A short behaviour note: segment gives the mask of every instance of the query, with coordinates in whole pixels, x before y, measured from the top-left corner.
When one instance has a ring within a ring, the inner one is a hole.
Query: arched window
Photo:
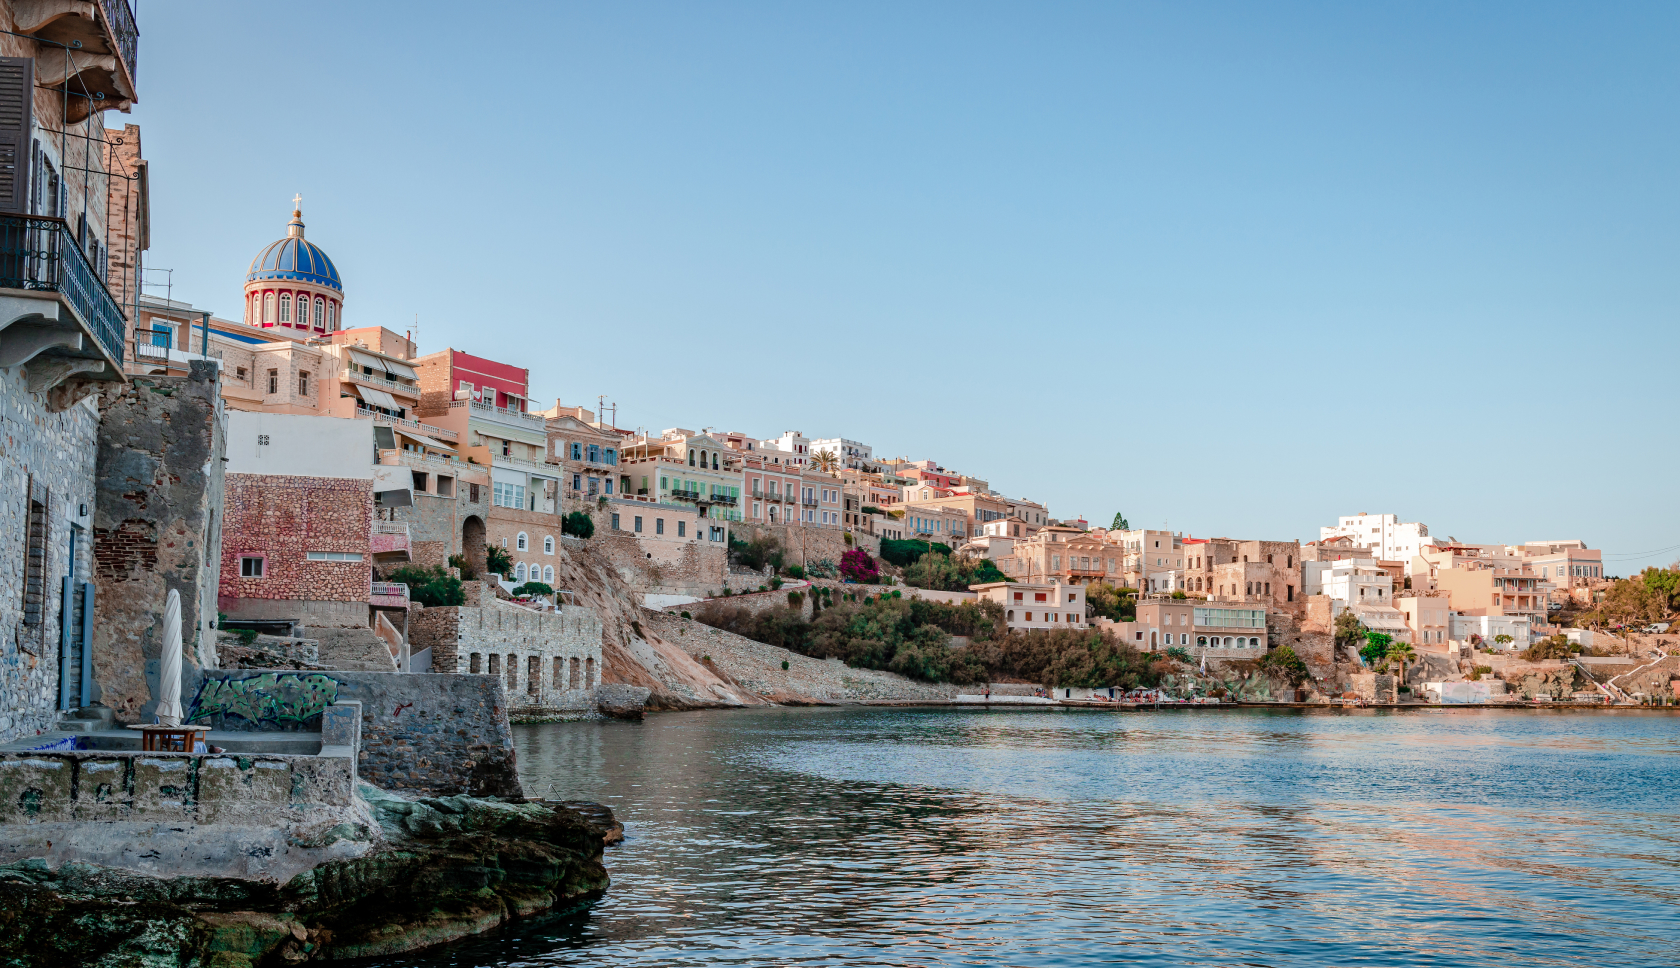
[[[1006,621],[1014,621],[1014,614],[1013,610],[1006,611]]]
[[[1198,647],[1206,647],[1207,643],[1207,636],[1197,636],[1197,643]]]
[[[1249,641],[1250,646],[1257,649],[1260,645],[1260,640],[1256,637],[1251,637]]]
[[[330,303],[327,308],[327,317],[326,328],[330,331],[336,330],[336,313],[337,303]]]
[[[689,466],[695,466],[696,454],[695,452],[691,451],[688,456],[689,456],[689,461],[688,459]]]
[[[554,554],[554,538],[551,536],[545,536],[543,549],[545,554]]]
[[[554,570],[552,566],[544,566],[543,571],[543,583],[552,585],[554,578]]]
[[[719,469],[719,456],[715,451],[712,455],[712,469],[716,470]]]
[[[324,326],[324,310],[325,304],[324,300],[318,297],[314,303],[314,313],[313,324],[316,329],[322,329]]]
[[[528,549],[528,538],[526,533],[521,532],[516,535],[516,550],[523,551]]]
[[[522,583],[526,580],[527,570],[525,563],[521,562],[515,565],[514,576],[517,581]]]
[[[290,294],[281,294],[279,302],[279,321],[283,324],[289,324],[291,321],[291,316],[292,298]]]
[[[264,314],[263,321],[266,323],[271,323],[275,321],[275,295],[272,291],[264,295]]]

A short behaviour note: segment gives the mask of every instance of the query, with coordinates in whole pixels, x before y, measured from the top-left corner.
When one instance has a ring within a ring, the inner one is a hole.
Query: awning
[[[355,385],[357,391],[363,400],[372,406],[396,411],[404,408],[389,394],[385,391],[359,385]]]
[[[412,495],[413,481],[412,472],[408,467],[399,465],[374,465],[372,469],[372,489],[380,498],[381,505],[389,507],[400,506],[412,506]]]
[[[389,374],[395,377],[417,380],[417,374],[413,367],[401,362],[384,358],[352,348],[348,350],[351,359],[358,365]]]
[[[429,437],[418,437],[417,439],[422,443],[430,450],[435,450],[447,453],[453,455],[457,453],[456,449],[451,445]]]

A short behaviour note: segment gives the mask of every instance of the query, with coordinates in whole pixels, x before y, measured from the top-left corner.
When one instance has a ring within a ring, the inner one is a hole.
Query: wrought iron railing
[[[669,492],[672,499],[698,501],[701,493],[695,490],[677,489],[673,489]]]
[[[0,217],[0,288],[58,292],[118,364],[124,360],[125,317],[77,244],[63,219],[34,216],[4,215]]]
[[[132,10],[127,0],[101,0],[100,4],[106,23],[114,41],[114,45],[126,68],[131,82],[137,86],[137,51],[138,29]]]
[[[711,494],[708,499],[710,503],[729,506],[736,506],[739,502],[735,496],[725,494]]]

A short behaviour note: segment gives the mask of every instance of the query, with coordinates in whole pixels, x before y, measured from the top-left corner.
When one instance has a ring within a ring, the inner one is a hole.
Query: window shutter
[[[28,209],[32,115],[33,58],[0,57],[0,211],[26,213]]]

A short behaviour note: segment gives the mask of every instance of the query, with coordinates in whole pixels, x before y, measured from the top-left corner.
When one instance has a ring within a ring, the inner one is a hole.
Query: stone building
[[[0,508],[9,527],[0,551],[0,740],[44,730],[59,709],[77,707],[92,694],[92,637],[97,623],[92,528],[95,502],[98,408],[91,395],[124,379],[126,316],[105,285],[110,263],[103,117],[91,108],[126,110],[135,98],[132,76],[137,35],[126,5],[6,3],[0,5],[8,33],[0,33],[0,156],[8,160],[0,188]],[[104,99],[64,96],[63,86]],[[66,52],[71,39],[81,47],[74,57]]]
[[[232,619],[286,621],[315,626],[367,627],[370,623],[374,494],[372,424],[367,421],[233,411],[228,418],[226,490],[219,605]]]
[[[1119,583],[1124,556],[1120,549],[1097,534],[1063,526],[1044,527],[1030,537],[1013,541],[1009,554],[997,560],[998,569],[1012,578],[1023,581],[1051,581],[1081,585],[1097,582]]]
[[[467,582],[468,605],[453,607],[434,607],[417,610],[411,626],[411,647],[416,650],[431,649],[431,668],[438,672],[497,676],[504,681],[509,704],[515,714],[589,709],[594,706],[593,691],[600,684],[602,624],[594,609],[564,605],[559,611],[543,613],[496,600],[482,582]]]

